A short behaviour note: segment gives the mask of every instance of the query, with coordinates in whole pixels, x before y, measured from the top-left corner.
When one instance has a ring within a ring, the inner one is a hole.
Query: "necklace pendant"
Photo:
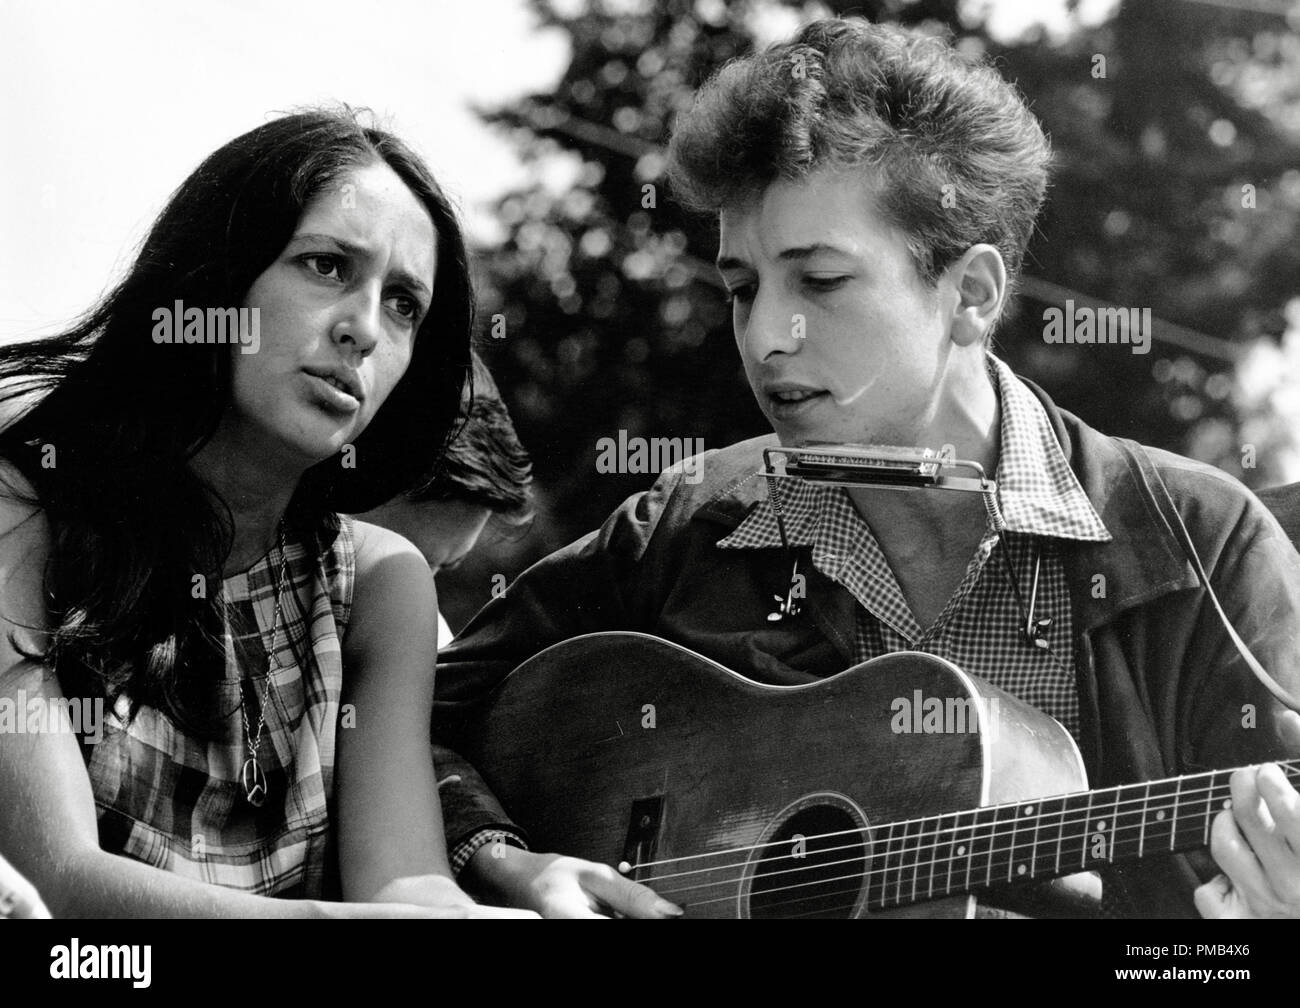
[[[267,794],[267,783],[266,778],[255,756],[250,756],[243,765],[241,773],[241,781],[246,794],[247,801],[254,807],[259,808],[264,804]]]

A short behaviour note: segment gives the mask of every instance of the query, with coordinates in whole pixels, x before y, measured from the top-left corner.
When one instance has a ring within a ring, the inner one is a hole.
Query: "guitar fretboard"
[[[1056,877],[1154,853],[1184,851],[1208,845],[1213,819],[1230,804],[1229,779],[1233,769],[978,809],[872,827],[867,906],[878,909],[1022,881]],[[1300,779],[1300,760],[1280,764],[1292,783]]]

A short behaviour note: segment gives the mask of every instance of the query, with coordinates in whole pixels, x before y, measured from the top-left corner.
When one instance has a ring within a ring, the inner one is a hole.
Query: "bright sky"
[[[472,234],[485,239],[493,233],[483,205],[524,176],[509,143],[477,121],[468,103],[497,104],[552,87],[568,61],[568,42],[562,33],[540,32],[521,0],[391,0],[294,2],[122,0],[102,4],[67,0],[0,0],[0,266],[0,340],[63,322],[85,309],[122,271],[167,196],[210,151],[282,110],[337,99],[391,116],[392,129],[424,154],[439,180],[465,211]]]
[[[472,237],[488,242],[498,234],[487,208],[493,199],[525,178],[512,146],[473,115],[470,103],[492,106],[551,88],[567,64],[569,43],[563,33],[539,31],[523,0],[270,0],[113,0],[0,0],[0,322],[0,341],[54,329],[86,308],[125,271],[133,251],[169,194],[210,151],[280,111],[331,99],[369,107],[390,118],[392,129],[424,154],[439,179],[462,208]],[[1069,25],[1065,0],[967,0],[972,7],[992,6],[995,33],[1010,34],[1035,19],[1062,30]],[[764,42],[786,35],[797,23],[791,10],[767,10],[752,25]],[[1119,0],[1084,0],[1084,21],[1098,17]],[[702,12],[723,0],[697,0]],[[636,7],[646,0],[616,0]]]

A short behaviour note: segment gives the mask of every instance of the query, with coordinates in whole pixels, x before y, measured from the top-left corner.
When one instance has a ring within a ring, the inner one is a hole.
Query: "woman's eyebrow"
[[[374,258],[372,251],[358,244],[328,234],[307,232],[294,235],[290,242],[313,240],[330,242],[347,254],[357,259],[370,260]],[[391,271],[395,279],[430,297],[431,292],[427,283],[405,269],[398,268]]]

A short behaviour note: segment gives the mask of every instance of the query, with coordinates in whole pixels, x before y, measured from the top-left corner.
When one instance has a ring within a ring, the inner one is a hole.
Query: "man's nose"
[[[785,299],[774,296],[766,298],[760,293],[755,299],[745,323],[742,344],[743,348],[755,361],[763,362],[776,353],[792,354],[797,353],[805,336],[806,321],[803,315],[792,310],[790,303]]]

